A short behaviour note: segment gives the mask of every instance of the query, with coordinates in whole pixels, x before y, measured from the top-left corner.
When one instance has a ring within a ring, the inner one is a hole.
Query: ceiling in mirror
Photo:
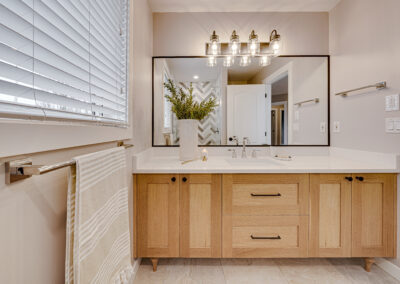
[[[285,56],[272,58],[271,64],[267,66],[260,66],[258,60],[252,60],[246,68],[235,63],[230,67],[223,67],[223,57],[216,58],[218,64],[214,67],[207,66],[208,57],[158,57],[153,59],[153,146],[174,146],[179,145],[179,135],[177,119],[171,110],[171,105],[165,97],[169,93],[163,84],[171,78],[177,87],[187,90],[192,86],[194,99],[199,102],[213,98],[217,100],[219,107],[199,123],[199,144],[205,146],[241,145],[244,138],[248,136],[250,145],[329,145],[329,130],[328,126],[329,114],[328,107],[329,87],[329,56]]]
[[[197,0],[149,0],[150,6],[153,12],[326,12],[331,10],[341,0],[260,0],[245,0],[247,1],[239,0],[203,0],[200,2]]]

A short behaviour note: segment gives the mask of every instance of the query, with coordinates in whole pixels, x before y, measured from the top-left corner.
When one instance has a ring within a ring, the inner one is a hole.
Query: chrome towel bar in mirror
[[[312,99],[306,100],[299,102],[298,102],[293,105],[300,107],[302,104],[310,102],[319,103],[319,98],[316,98]]]

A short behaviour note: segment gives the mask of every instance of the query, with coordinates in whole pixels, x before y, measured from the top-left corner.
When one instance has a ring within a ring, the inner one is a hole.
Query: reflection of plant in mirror
[[[172,112],[175,113],[178,119],[191,119],[202,120],[214,110],[218,105],[215,98],[211,98],[208,100],[204,100],[200,103],[194,101],[193,96],[193,90],[192,83],[190,83],[190,87],[187,94],[184,92],[182,88],[177,88],[172,80],[168,78],[168,82],[164,83],[164,85],[170,93],[170,95],[164,95],[167,99],[172,105]]]

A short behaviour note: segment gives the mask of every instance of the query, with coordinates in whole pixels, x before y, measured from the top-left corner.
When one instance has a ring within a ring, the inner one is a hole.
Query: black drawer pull
[[[356,179],[360,181],[363,181],[365,179],[363,177],[357,176],[356,175]]]
[[[345,179],[349,181],[353,181],[353,178],[351,177],[345,177]]]
[[[280,197],[281,195],[280,193],[274,194],[261,194],[251,193],[251,196],[256,197]]]
[[[256,237],[252,235],[251,234],[251,239],[258,240],[266,239],[273,240],[280,240],[281,238],[279,235],[275,237],[267,237],[269,236],[265,237]]]
[[[184,176],[182,179],[183,182],[186,182],[187,180],[186,176],[185,178]]]
[[[171,179],[172,182],[175,182],[176,180],[175,176],[174,178],[173,176]]]

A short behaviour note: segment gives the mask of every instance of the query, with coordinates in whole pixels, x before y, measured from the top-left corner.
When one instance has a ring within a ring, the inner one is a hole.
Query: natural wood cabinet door
[[[137,235],[138,257],[179,257],[179,175],[161,175],[143,174],[137,176]]]
[[[217,258],[221,257],[221,175],[213,174],[189,174],[185,175],[180,175],[180,207],[181,211],[180,216],[180,257],[213,257]]]
[[[310,177],[310,225],[309,248],[309,257],[351,257],[351,204],[352,174],[312,174]]]
[[[396,253],[395,251],[396,229],[396,206],[397,202],[396,193],[396,174],[353,174],[352,201],[352,257],[394,257]]]

